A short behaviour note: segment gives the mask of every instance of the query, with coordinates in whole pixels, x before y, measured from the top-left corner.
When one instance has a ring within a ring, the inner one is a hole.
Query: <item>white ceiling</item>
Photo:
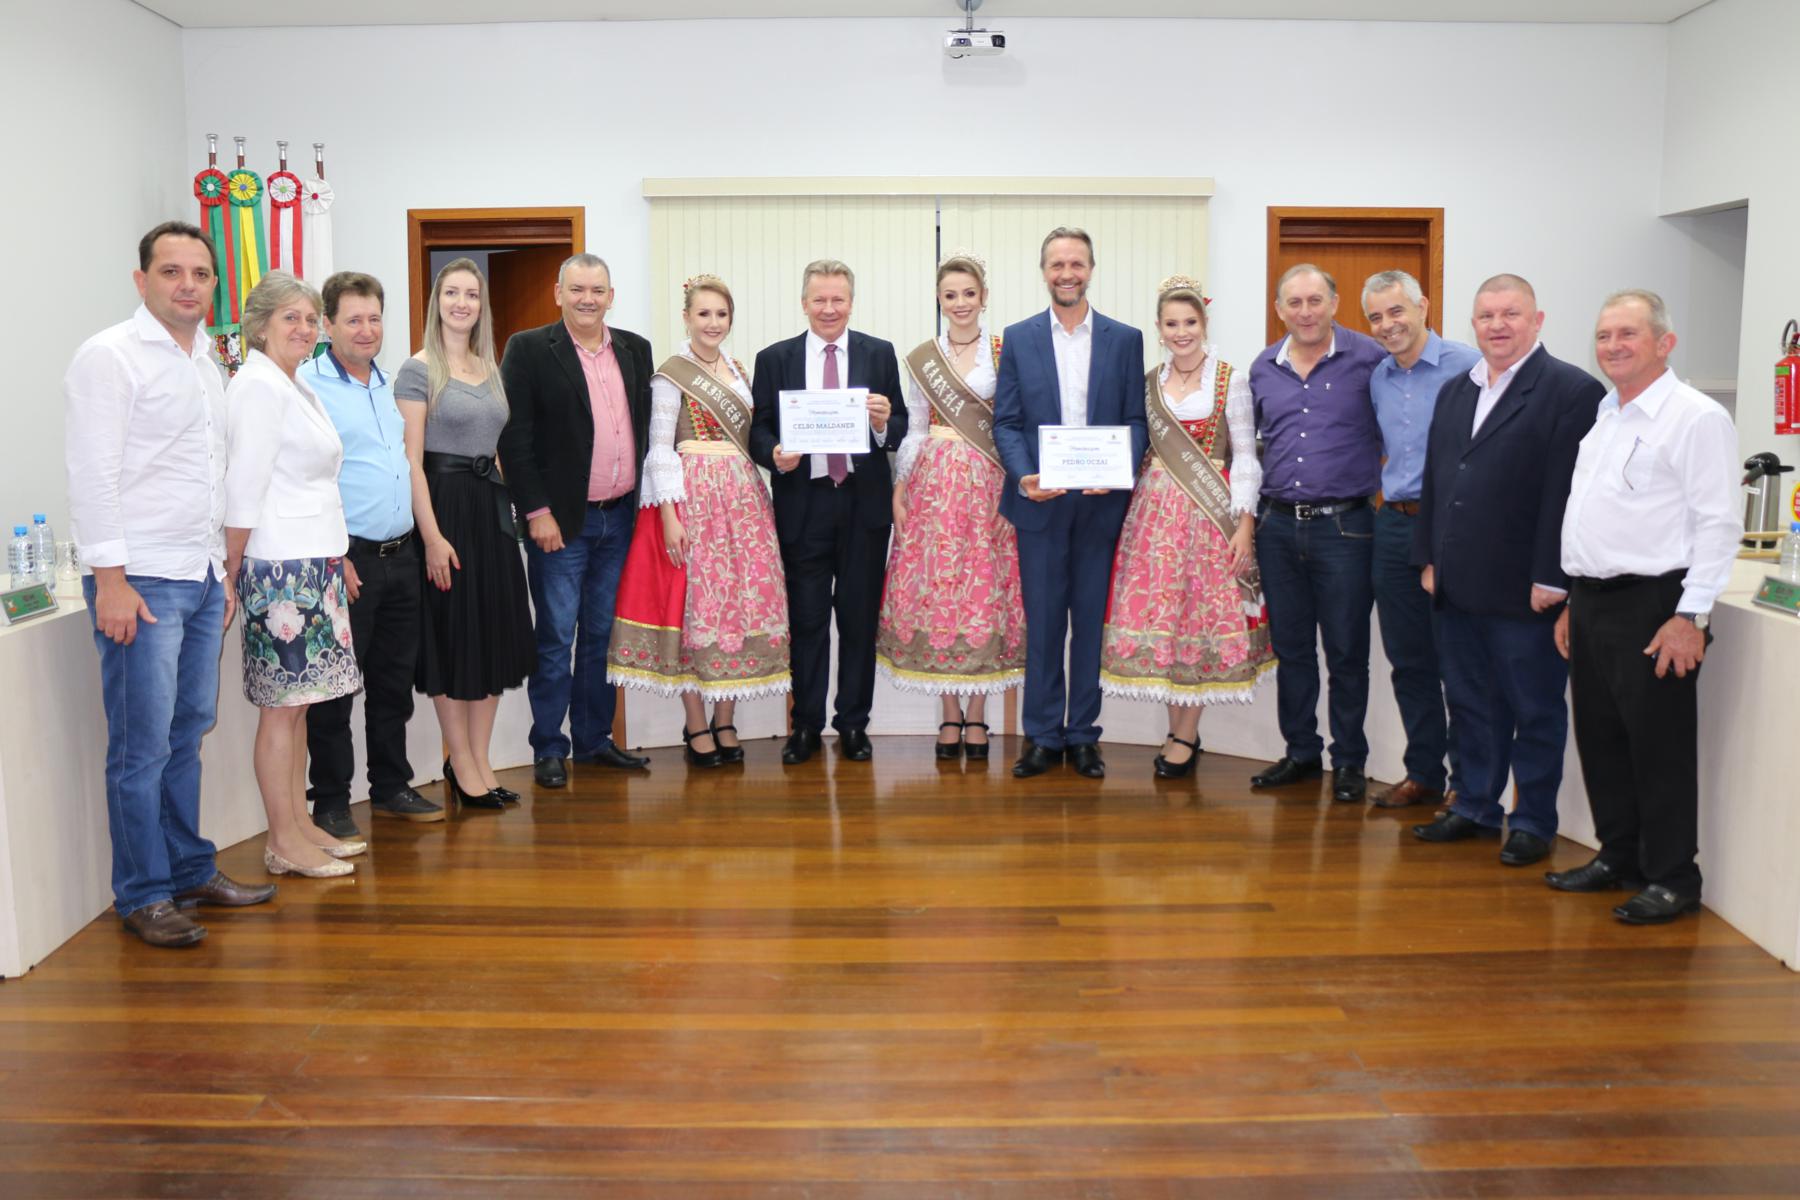
[[[136,0],[140,5],[183,27],[310,26],[491,23],[495,22],[806,17],[932,17],[944,19],[947,28],[961,18],[957,0]],[[1028,17],[1145,17],[1662,24],[1702,7],[1711,0],[1509,0],[1501,5],[1492,0],[988,0],[977,13],[977,25],[1003,25],[1008,19]]]

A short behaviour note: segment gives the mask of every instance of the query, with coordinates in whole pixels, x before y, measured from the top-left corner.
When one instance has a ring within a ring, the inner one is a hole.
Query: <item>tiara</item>
[[[1157,293],[1159,298],[1175,290],[1189,290],[1200,296],[1203,307],[1210,307],[1211,298],[1203,294],[1203,285],[1197,280],[1184,274],[1175,274],[1164,279],[1158,286]]]
[[[947,263],[958,259],[970,261],[978,268],[984,279],[988,272],[988,264],[982,256],[970,250],[960,248],[952,251],[941,260],[939,264],[940,269]]]
[[[690,294],[697,288],[709,285],[724,286],[724,281],[716,275],[702,272],[694,275],[685,280],[682,285],[684,297]]]

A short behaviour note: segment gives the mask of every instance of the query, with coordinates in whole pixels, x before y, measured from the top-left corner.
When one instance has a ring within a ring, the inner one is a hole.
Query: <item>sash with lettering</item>
[[[665,361],[655,373],[667,379],[717,421],[730,440],[745,457],[749,457],[748,435],[750,427],[751,411],[734,389],[722,385],[701,365],[682,355],[676,355]]]
[[[1229,484],[1223,472],[1226,463],[1213,461],[1172,412],[1160,389],[1161,367],[1146,372],[1146,417],[1151,450],[1178,485],[1229,542],[1236,532],[1237,520],[1232,516]],[[1253,562],[1235,580],[1247,605],[1253,605],[1258,612],[1263,605],[1259,571]],[[1224,422],[1226,399],[1233,368],[1221,362],[1216,373],[1214,418]]]
[[[905,359],[908,370],[936,413],[968,443],[996,466],[1001,466],[993,436],[993,408],[974,393],[943,354],[935,337],[915,348]]]

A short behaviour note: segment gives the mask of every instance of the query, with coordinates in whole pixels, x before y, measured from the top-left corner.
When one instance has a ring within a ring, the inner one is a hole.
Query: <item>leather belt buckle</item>
[[[1298,520],[1310,520],[1320,515],[1327,515],[1330,506],[1316,506],[1304,503],[1295,503],[1293,507],[1293,517]]]
[[[377,548],[378,557],[384,558],[398,552],[411,539],[411,531],[397,538],[379,544]]]
[[[483,455],[474,457],[471,462],[470,469],[475,475],[484,479],[489,477],[493,471],[494,461],[492,457]]]

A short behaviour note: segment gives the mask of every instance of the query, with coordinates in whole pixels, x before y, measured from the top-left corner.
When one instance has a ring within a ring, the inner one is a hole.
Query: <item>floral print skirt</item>
[[[243,676],[245,697],[257,707],[291,707],[334,699],[358,691],[362,686],[354,655],[342,557],[268,560],[246,557],[235,584],[242,613]]]
[[[924,445],[906,486],[907,519],[897,538],[890,562],[877,634],[877,671],[902,690],[932,694],[983,695],[1023,685],[1025,626],[1015,531],[996,511],[1004,477],[1001,469],[965,441],[933,438]]]
[[[1248,601],[1231,571],[1229,542],[1154,456],[1136,487],[1116,551],[1108,613],[1102,640],[1101,687],[1106,695],[1191,706],[1224,702],[1249,702],[1260,677],[1275,666],[1262,597]]]

